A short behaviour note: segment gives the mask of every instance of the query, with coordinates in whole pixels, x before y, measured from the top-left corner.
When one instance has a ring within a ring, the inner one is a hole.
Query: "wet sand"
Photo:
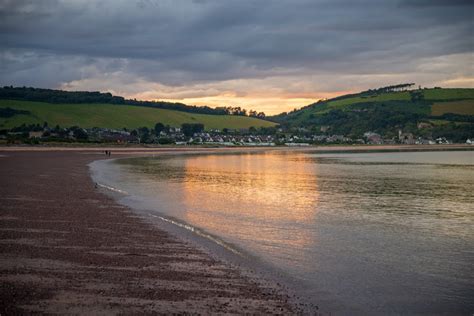
[[[89,175],[88,163],[97,159],[106,159],[105,155],[96,150],[82,149],[67,151],[29,149],[0,151],[0,314],[51,313],[107,314],[122,313],[128,314],[145,313],[197,313],[296,314],[302,312],[296,305],[289,302],[287,294],[274,283],[250,276],[226,262],[214,258],[204,251],[157,228],[126,207],[120,205],[96,188]],[[125,150],[121,156],[132,155],[134,150]]]

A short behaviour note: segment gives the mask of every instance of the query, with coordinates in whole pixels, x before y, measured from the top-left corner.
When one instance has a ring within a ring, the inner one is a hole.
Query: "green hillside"
[[[279,115],[275,117],[278,122],[283,118],[290,121],[294,121],[294,123],[303,123],[312,114],[323,114],[335,109],[346,110],[352,110],[356,107],[363,107],[369,105],[391,104],[403,111],[433,113],[432,105],[436,103],[436,108],[443,108],[443,113],[436,109],[436,115],[441,115],[444,113],[450,113],[468,115],[474,115],[474,89],[462,89],[430,89],[416,90],[411,93],[408,91],[384,93],[368,95],[356,95],[348,97],[344,96],[315,103],[284,116]],[[419,92],[423,96],[418,100],[412,100],[413,92]]]
[[[474,89],[447,89],[436,88],[419,90],[382,92],[375,90],[370,90],[356,94],[343,96],[318,102],[289,113],[284,113],[270,118],[286,127],[306,127],[314,132],[327,131],[333,134],[350,135],[354,137],[359,137],[368,131],[378,132],[385,135],[395,135],[398,130],[409,131],[415,134],[428,134],[434,132],[439,132],[455,134],[462,130],[463,135],[474,135]]]
[[[184,123],[203,123],[206,129],[221,129],[225,128],[234,129],[254,127],[268,127],[276,125],[275,123],[251,117],[231,115],[213,115],[201,114],[165,109],[137,106],[110,104],[58,104],[12,100],[0,100],[0,109],[9,108],[21,111],[29,111],[27,114],[4,115],[0,117],[0,129],[12,128],[24,124],[42,124],[47,121],[50,126],[60,125],[64,127],[75,126],[86,128],[99,127],[119,129],[124,128],[132,129],[145,126],[151,128],[158,122],[163,124],[177,127]]]

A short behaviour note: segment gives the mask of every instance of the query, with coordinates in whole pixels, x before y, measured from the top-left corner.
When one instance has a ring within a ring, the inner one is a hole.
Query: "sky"
[[[26,86],[70,90],[100,91],[142,100],[165,100],[196,105],[223,106],[238,106],[274,114],[308,105],[320,99],[398,83],[413,82],[424,87],[474,87],[474,0],[285,0],[187,0],[0,0],[0,85]]]

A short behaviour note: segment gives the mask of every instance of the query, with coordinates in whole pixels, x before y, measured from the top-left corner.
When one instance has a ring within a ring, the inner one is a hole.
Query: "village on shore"
[[[333,135],[324,130],[316,134],[304,128],[284,129],[280,127],[276,128],[255,128],[234,130],[230,129],[214,129],[206,131],[203,124],[184,124],[180,127],[172,127],[157,123],[153,129],[143,127],[133,130],[101,128],[81,128],[76,126],[68,128],[50,127],[45,122],[43,126],[37,125],[25,125],[9,130],[0,131],[0,142],[7,144],[20,144],[61,143],[92,143],[127,144],[195,145],[242,146],[305,146],[331,144],[348,144],[393,145],[397,144],[414,145],[452,144],[454,142],[446,137],[430,138],[424,138],[398,130],[398,136],[386,137],[375,132],[367,131],[359,138],[353,138],[343,135]],[[465,144],[474,144],[474,140],[466,139]]]

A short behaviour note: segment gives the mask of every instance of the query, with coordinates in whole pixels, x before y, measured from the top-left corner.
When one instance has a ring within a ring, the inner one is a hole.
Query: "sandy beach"
[[[288,298],[278,286],[243,274],[239,269],[212,257],[188,243],[178,239],[146,222],[126,207],[119,205],[96,188],[89,175],[88,162],[106,158],[100,151],[82,149],[71,151],[40,150],[26,151],[0,151],[0,219],[0,279],[0,314],[51,313],[109,314],[118,313],[201,313],[296,314],[301,310],[289,303]],[[122,154],[132,155],[130,150]]]

